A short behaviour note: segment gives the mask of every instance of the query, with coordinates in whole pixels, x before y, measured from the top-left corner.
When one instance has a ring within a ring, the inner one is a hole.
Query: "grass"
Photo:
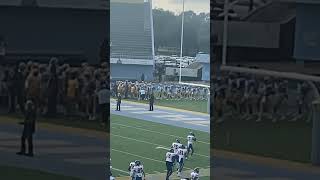
[[[212,130],[214,133],[213,142],[212,146],[216,149],[220,149],[262,156],[288,160],[306,163],[310,162],[311,144],[312,125],[308,124],[304,121],[296,122],[282,122],[272,123],[269,121],[258,122],[252,121],[246,121],[239,119],[222,122],[222,124],[215,124]]]
[[[191,130],[162,124],[151,122],[115,115],[111,115],[111,163],[113,168],[112,172],[117,177],[128,176],[127,169],[130,162],[138,159],[142,161],[147,175],[153,175],[166,172],[165,160],[165,154],[168,150],[160,149],[155,149],[159,146],[170,148],[172,141],[173,143],[177,137],[181,140],[183,144],[186,144],[186,136]],[[185,164],[185,170],[189,170],[199,166],[202,169],[208,169],[210,164],[210,144],[209,146],[210,138],[210,134],[193,130],[199,142],[195,144],[195,155],[189,158]],[[209,180],[211,178],[207,177],[201,177],[201,179]]]
[[[29,180],[58,180],[56,179],[63,180],[81,180],[77,178],[76,178],[59,175],[48,173],[42,171],[26,169],[22,168],[12,167],[4,166],[0,166],[0,169],[1,179],[12,180],[22,180],[20,179]]]
[[[207,113],[207,105],[208,101],[206,100],[189,100],[183,99],[179,100],[161,99],[163,100],[155,100],[155,106],[157,105],[162,106],[171,107],[179,109],[187,110],[191,111]],[[149,101],[147,100],[139,100],[141,101],[130,99],[123,99],[126,100],[136,102],[145,103],[149,103]]]

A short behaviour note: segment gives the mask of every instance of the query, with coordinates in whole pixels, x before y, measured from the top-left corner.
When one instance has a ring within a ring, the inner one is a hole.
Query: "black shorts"
[[[170,162],[166,161],[166,166],[168,171],[171,170],[172,170],[173,166],[173,162]]]

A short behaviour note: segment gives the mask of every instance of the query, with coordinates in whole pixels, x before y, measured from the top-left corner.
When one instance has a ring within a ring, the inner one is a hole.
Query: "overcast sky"
[[[184,0],[153,0],[153,8],[160,8],[178,13],[182,12],[182,1]],[[185,10],[191,10],[197,13],[204,12],[208,13],[210,10],[210,0],[185,0]]]

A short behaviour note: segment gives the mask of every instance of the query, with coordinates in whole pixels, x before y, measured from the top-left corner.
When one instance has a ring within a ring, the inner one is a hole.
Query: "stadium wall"
[[[111,70],[110,68],[111,74],[111,80],[141,80],[142,73],[145,77],[145,81],[152,81],[153,79],[153,66],[151,65],[147,65],[129,64],[111,64]]]
[[[104,39],[109,37],[109,25],[108,10],[77,9],[33,7],[16,7],[0,6],[0,23],[1,21],[0,35],[4,37],[7,43],[7,52],[16,55],[22,54],[27,52],[36,55],[37,53],[42,54],[71,54],[78,55],[89,61],[91,63],[98,63],[99,61],[100,47]]]
[[[307,4],[297,3],[297,7],[296,28],[295,39],[294,58],[298,61],[320,61],[320,26],[318,17],[320,16],[320,4]]]

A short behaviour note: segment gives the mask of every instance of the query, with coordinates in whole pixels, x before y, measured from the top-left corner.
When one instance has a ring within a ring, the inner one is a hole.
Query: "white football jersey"
[[[133,163],[132,161],[129,165],[129,169],[128,170],[130,171],[130,175],[132,178],[133,174],[133,169],[135,165],[134,161]]]
[[[114,180],[116,179],[112,176],[110,176],[110,180]]]
[[[192,172],[191,175],[191,179],[194,180],[199,180],[199,174],[195,172]]]
[[[195,136],[191,135],[188,135],[187,137],[188,145],[189,147],[189,145],[194,143],[195,139],[196,139]]]
[[[180,143],[175,142],[173,143],[172,144],[172,148],[174,149],[174,153],[177,153],[178,149],[183,145]]]
[[[132,162],[129,164],[131,170],[135,165],[135,164],[136,163]]]
[[[187,153],[187,149],[185,149],[179,148],[178,151],[178,153],[177,153],[179,157],[179,161],[180,163],[181,159],[184,159]]]
[[[173,159],[172,159],[176,154],[169,152],[167,152],[166,155],[166,161],[169,162],[173,162]]]
[[[140,166],[134,166],[133,168],[134,176],[137,177],[142,177],[143,175],[143,165],[138,165]]]

